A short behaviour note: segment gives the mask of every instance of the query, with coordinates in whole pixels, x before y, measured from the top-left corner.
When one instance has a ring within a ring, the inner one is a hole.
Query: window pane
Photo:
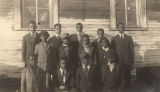
[[[38,28],[49,28],[50,26],[50,22],[49,9],[38,9],[38,21],[40,25],[39,24]]]
[[[22,23],[22,28],[28,28],[28,25],[29,21],[36,21],[36,0],[22,0],[22,21],[21,19]]]
[[[116,22],[117,24],[122,22],[126,24],[125,13],[125,0],[116,0]]]
[[[38,0],[38,8],[49,8],[49,0]]]
[[[133,27],[137,26],[136,12],[136,1],[134,0],[127,0],[127,20],[128,24],[127,22],[128,27]]]

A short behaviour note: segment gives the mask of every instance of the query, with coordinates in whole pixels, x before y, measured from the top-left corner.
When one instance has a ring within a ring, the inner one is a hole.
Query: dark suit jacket
[[[80,92],[82,91],[80,90],[84,90],[85,91],[86,90],[86,92],[87,92],[87,90],[91,90],[92,89],[96,89],[96,85],[97,81],[96,82],[97,76],[97,72],[95,66],[90,66],[90,68],[87,74],[86,72],[85,72],[83,68],[84,67],[79,67],[76,73],[76,84],[77,88],[79,91]]]
[[[114,68],[112,72],[110,72],[109,68],[110,67],[106,64],[101,67],[101,71],[102,77],[103,88],[116,88],[120,87],[121,81],[121,75],[120,68],[119,64],[116,64],[115,62]]]
[[[37,44],[41,41],[38,34],[37,33],[35,38],[32,37],[30,33],[26,34],[28,35],[23,36],[22,45],[22,60],[27,62],[25,62],[28,66],[28,60],[30,55],[34,54],[34,52],[36,44]]]
[[[75,54],[76,56],[76,54],[72,46],[70,45],[69,44],[68,54],[69,52],[68,57],[65,53],[64,46],[60,46],[58,50],[59,50],[59,54],[57,55],[59,55],[59,59],[62,58],[66,58],[67,59],[66,63],[66,67],[70,70],[75,71],[75,69],[76,69],[78,64],[77,63]]]
[[[64,85],[63,80],[63,76],[62,78],[61,73],[59,67],[53,74],[54,87],[55,86],[57,88],[59,88],[59,86],[65,85],[67,90],[70,90],[73,86],[74,85],[73,76],[72,72],[68,70],[66,70],[66,81]]]
[[[44,71],[40,68],[38,66],[36,74],[35,71],[34,73],[31,67],[30,66],[26,66],[28,67],[22,70],[21,79],[21,92],[45,92],[46,87],[45,80],[45,75]]]
[[[92,43],[92,44],[95,48],[97,52],[97,63],[100,64],[101,64],[102,60],[102,40],[98,41],[98,39],[95,39]],[[107,39],[109,43],[109,40],[107,38],[103,38],[103,39]]]
[[[124,34],[124,38],[122,40],[119,35],[116,36],[112,38],[111,44],[113,49],[115,50],[118,56],[119,61],[120,65],[122,65],[128,67],[131,65],[133,65],[134,57],[134,46],[133,42],[132,37]]]
[[[58,54],[58,49],[61,45],[62,44],[61,39],[56,37],[57,36],[52,36],[54,37],[49,38],[48,43],[52,46],[52,50],[51,61],[52,70],[54,70],[52,72],[56,70],[57,69],[58,59],[59,61]]]

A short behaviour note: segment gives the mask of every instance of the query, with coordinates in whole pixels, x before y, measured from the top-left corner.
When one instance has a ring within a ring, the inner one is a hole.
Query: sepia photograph
[[[0,92],[160,92],[160,0],[0,0],[0,75]]]

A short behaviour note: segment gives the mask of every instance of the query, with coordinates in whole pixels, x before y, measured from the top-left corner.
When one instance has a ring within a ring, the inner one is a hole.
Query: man
[[[125,34],[124,32],[125,28],[123,23],[119,23],[118,25],[118,29],[119,33],[117,36],[113,37],[111,43],[112,47],[116,52],[118,56],[119,62],[121,68],[122,78],[123,90],[125,90],[129,87],[127,86],[130,86],[131,80],[131,70],[133,66],[134,56],[134,46],[133,42],[132,37]]]
[[[36,58],[35,55],[30,55],[29,57],[29,61],[28,59],[29,65],[27,67],[22,70],[21,79],[21,92],[46,92],[45,85],[45,74],[43,70],[37,66],[37,62],[35,58]]]
[[[81,67],[79,67],[76,73],[76,84],[78,92],[99,92],[97,89],[97,84],[98,86],[97,82],[98,76],[97,77],[97,72],[95,66],[90,64],[89,62],[90,60],[90,56],[89,54],[84,52],[84,53],[81,54],[81,65],[82,63]]]
[[[51,62],[52,68],[52,72],[56,70],[58,62],[58,49],[61,45],[62,44],[60,35],[61,33],[61,24],[55,24],[54,27],[55,35],[52,37],[48,39],[48,43],[52,46],[52,55],[50,56],[52,56],[51,60],[52,58],[52,64]]]
[[[59,59],[62,58],[66,58],[66,68],[67,68],[73,71],[74,74],[76,67],[77,69],[77,61],[75,59],[76,54],[74,50],[72,45],[70,43],[70,38],[68,33],[63,33],[61,36],[62,40],[62,44],[59,48],[58,51],[59,49]]]
[[[35,45],[39,43],[40,41],[39,35],[37,34],[36,29],[37,27],[35,22],[34,21],[30,21],[29,26],[29,31],[30,31],[27,35],[23,36],[22,45],[22,61],[24,62],[25,66],[25,67],[29,65],[29,64],[28,60],[30,55],[34,54],[35,46]]]
[[[76,61],[78,61],[78,48],[80,47],[82,40],[82,36],[86,34],[83,32],[83,24],[81,23],[77,23],[76,26],[76,34],[72,34],[70,37],[70,40],[73,47],[74,51],[76,55],[75,56]]]
[[[102,54],[101,56],[102,50],[101,51],[102,47],[102,43],[103,39],[107,39],[106,40],[108,44],[108,47],[110,47],[110,44],[108,39],[104,37],[104,29],[101,28],[97,30],[97,32],[98,38],[94,40],[92,44],[96,49],[97,53],[97,56],[98,64],[101,64],[102,62],[102,56],[101,58]]]
[[[71,71],[67,69],[66,68],[66,59],[65,58],[61,58],[59,62],[59,66],[56,71],[53,75],[54,78],[53,78],[55,90],[57,92],[71,92],[73,85],[74,81],[73,80],[73,76]]]

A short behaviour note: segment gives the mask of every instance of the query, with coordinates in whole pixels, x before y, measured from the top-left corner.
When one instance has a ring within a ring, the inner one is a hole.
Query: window
[[[22,29],[26,30],[28,27],[29,20],[30,21],[35,21],[38,27],[38,30],[49,30],[53,28],[54,24],[58,22],[58,0],[16,0],[16,5],[17,3],[15,11],[15,29],[18,30],[24,30]]]
[[[117,26],[118,23],[123,22],[125,24],[126,28],[126,30],[145,30],[146,26],[147,28],[146,17],[146,0],[110,0],[110,6],[111,10],[110,11],[111,15],[110,19],[111,17],[111,28],[112,30],[116,30]]]

